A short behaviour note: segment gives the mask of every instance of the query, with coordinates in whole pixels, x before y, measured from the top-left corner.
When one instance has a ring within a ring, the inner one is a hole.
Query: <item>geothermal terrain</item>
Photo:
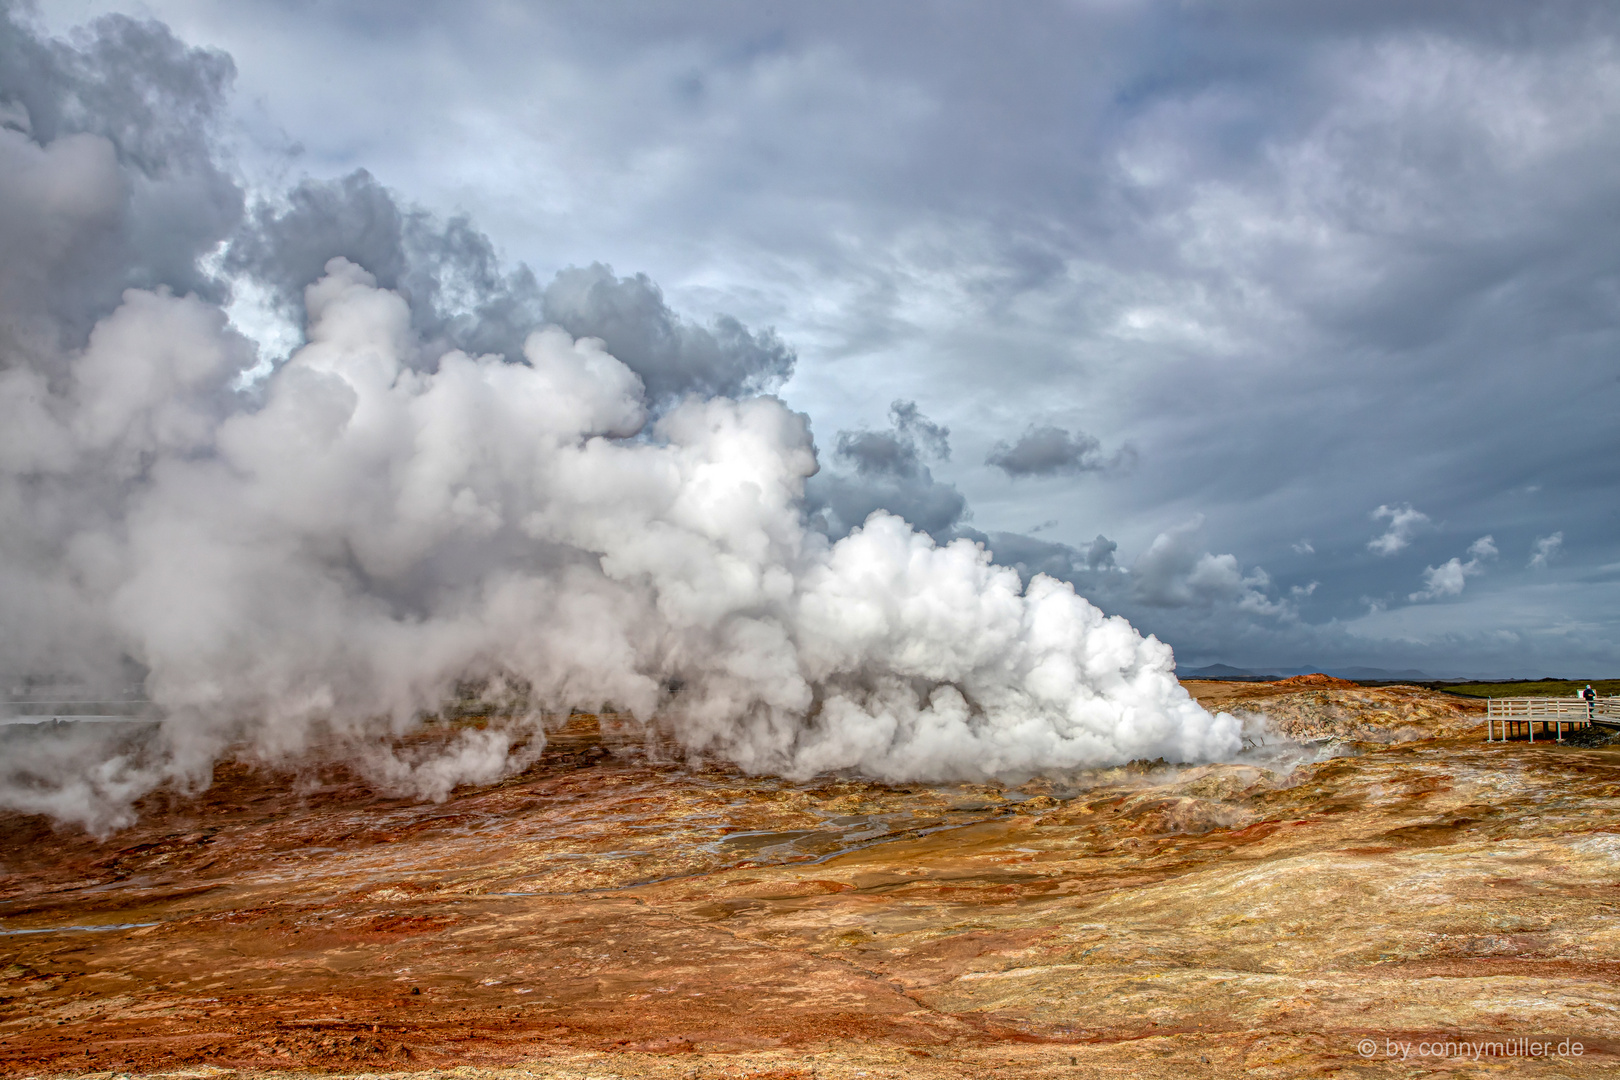
[[[493,787],[460,789],[441,805],[384,799],[319,759],[288,771],[222,763],[207,792],[149,796],[136,826],[100,840],[26,816],[0,817],[0,1068],[7,1075],[428,1072],[464,1066],[494,1074],[583,1077],[1109,1076],[1611,1075],[1620,1059],[1620,748],[1483,743],[1481,703],[1413,687],[1368,688],[1313,675],[1276,684],[1188,683],[1207,707],[1265,715],[1240,763],[1194,766],[1150,761],[1005,785],[884,785],[843,778],[797,783],[663,761],[613,717],[576,716],[529,771]],[[1578,1040],[1581,1057],[1420,1057],[1420,1043]]]

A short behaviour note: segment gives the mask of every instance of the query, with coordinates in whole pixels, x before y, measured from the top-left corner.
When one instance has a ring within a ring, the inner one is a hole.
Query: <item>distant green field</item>
[[[1552,680],[1541,680],[1529,682],[1435,684],[1435,688],[1456,694],[1475,697],[1572,697],[1586,685],[1588,681]],[[1620,696],[1620,679],[1589,680],[1597,694],[1605,697]]]

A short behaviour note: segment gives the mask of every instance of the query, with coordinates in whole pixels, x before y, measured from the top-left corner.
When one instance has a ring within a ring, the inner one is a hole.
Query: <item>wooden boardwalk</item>
[[[1527,698],[1487,698],[1487,741],[1507,741],[1517,735],[1527,736],[1530,742],[1535,742],[1535,726],[1540,724],[1543,736],[1552,730],[1557,741],[1562,742],[1564,729],[1592,726],[1620,729],[1620,697],[1601,697],[1590,703],[1580,698]]]

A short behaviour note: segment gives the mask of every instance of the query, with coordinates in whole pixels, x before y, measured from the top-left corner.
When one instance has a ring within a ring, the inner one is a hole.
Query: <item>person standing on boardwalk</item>
[[[1589,724],[1593,722],[1595,718],[1595,704],[1596,694],[1591,684],[1587,684],[1585,688],[1580,692],[1579,696],[1585,700],[1588,710],[1588,716]]]

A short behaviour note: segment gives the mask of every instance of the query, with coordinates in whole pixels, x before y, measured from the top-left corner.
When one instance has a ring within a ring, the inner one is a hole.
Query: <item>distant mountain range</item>
[[[1299,667],[1283,669],[1243,669],[1224,664],[1214,664],[1203,667],[1178,671],[1178,676],[1183,679],[1237,681],[1271,681],[1303,674],[1320,673],[1343,679],[1358,681],[1400,681],[1429,680],[1429,676],[1417,669],[1394,670],[1369,667],[1334,668],[1330,667]]]

